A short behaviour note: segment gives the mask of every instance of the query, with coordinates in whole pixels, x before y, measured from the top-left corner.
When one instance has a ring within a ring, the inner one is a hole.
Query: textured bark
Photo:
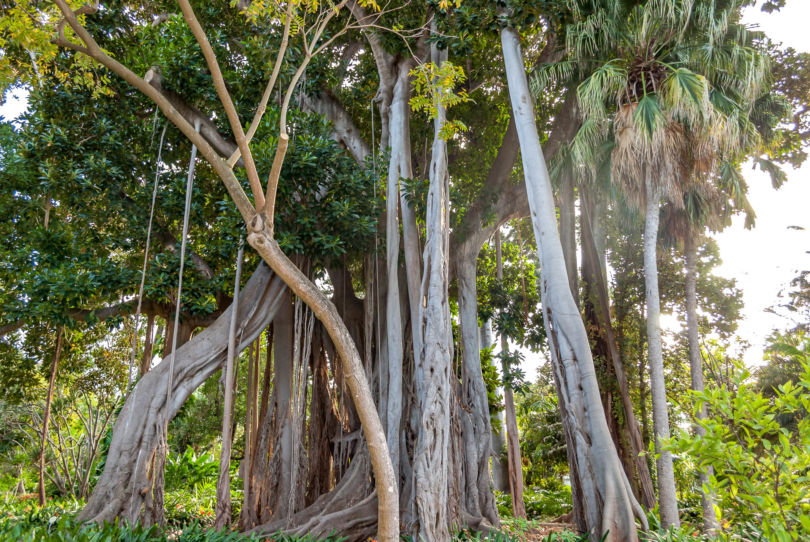
[[[484,520],[486,525],[497,526],[499,522],[490,475],[490,459],[492,452],[490,441],[491,429],[487,393],[483,378],[480,360],[480,352],[476,279],[477,273],[477,257],[480,245],[465,243],[457,253],[456,264],[462,356],[462,383],[460,400],[462,406],[459,413],[462,428],[464,477],[463,496],[462,504],[465,512],[479,523]]]
[[[38,462],[39,468],[38,491],[38,502],[41,507],[45,505],[46,500],[44,482],[45,484],[45,453],[47,445],[51,414],[51,409],[56,383],[56,378],[58,371],[58,366],[60,358],[62,342],[64,331],[61,325],[58,329],[53,361],[50,374],[49,382],[43,416],[43,420],[39,455]]]
[[[240,245],[237,256],[237,263],[235,279],[233,308],[229,324],[228,341],[225,370],[223,415],[219,474],[217,484],[217,496],[215,514],[215,529],[220,530],[231,523],[230,465],[232,438],[232,424],[234,380],[234,361],[236,354],[236,335],[239,294],[244,248]],[[147,325],[147,332],[151,334],[151,326]]]
[[[79,20],[79,14],[94,11],[94,6],[84,6],[75,13],[64,0],[54,0],[65,21],[74,32],[83,45],[58,37],[56,41],[60,45],[80,52],[95,60],[119,76],[157,104],[166,117],[196,146],[220,178],[250,231],[248,241],[290,289],[308,305],[327,330],[346,367],[347,383],[354,399],[367,441],[378,491],[378,539],[385,542],[397,542],[399,530],[399,508],[394,475],[386,448],[385,436],[355,344],[333,305],[303,273],[286,257],[273,238],[272,217],[260,216],[229,165],[219,157],[213,147],[183,116],[165,96],[143,79],[105,52]],[[255,181],[259,183],[250,152],[244,139],[242,126],[225,85],[213,51],[198,24],[188,3],[181,2],[185,17],[206,57],[206,63],[214,76],[214,85],[226,110],[232,130],[236,133],[257,207],[263,209],[262,194],[253,187]],[[108,506],[114,509],[117,505],[115,499],[108,499]],[[125,483],[113,487],[134,487],[134,484]],[[170,413],[175,403],[172,399],[172,405],[166,405]]]
[[[686,296],[687,331],[689,351],[691,382],[691,389],[696,392],[704,392],[704,383],[702,361],[699,339],[699,333],[697,311],[697,249],[696,234],[690,231],[686,237],[684,245],[686,264],[686,282],[685,286]],[[703,531],[711,536],[718,530],[719,526],[714,507],[714,499],[703,488],[711,474],[711,466],[700,472],[703,525]],[[707,410],[704,403],[696,412],[697,422],[693,425],[697,435],[704,438],[706,430],[699,422],[707,417]]]
[[[540,290],[546,328],[563,416],[563,425],[570,443],[575,448],[575,462],[571,478],[578,478],[582,489],[583,512],[592,540],[601,540],[604,534],[609,542],[638,540],[634,515],[644,524],[646,519],[632,492],[619,460],[605,420],[586,331],[570,289],[557,224],[551,186],[534,119],[534,113],[517,32],[510,28],[501,28],[501,40],[512,108],[516,121],[528,197],[542,275]]]
[[[84,521],[112,521],[117,518],[137,523],[155,481],[150,467],[157,451],[167,407],[170,418],[174,416],[193,391],[221,367],[226,358],[228,330],[232,308],[228,308],[212,325],[177,350],[171,404],[167,406],[165,390],[168,377],[168,359],[164,360],[140,379],[128,397],[116,421],[104,470],[78,519]],[[274,316],[282,293],[285,289],[283,282],[263,265],[256,270],[240,295],[241,302],[238,311],[241,330],[240,351],[259,334]]]
[[[646,181],[646,207],[644,233],[644,270],[647,316],[646,321],[648,356],[655,439],[659,510],[661,523],[664,528],[680,525],[676,495],[672,455],[670,451],[661,449],[660,441],[670,438],[669,421],[665,382],[660,324],[660,300],[658,284],[657,259],[657,242],[659,223],[659,211],[660,193],[648,175]]]
[[[634,487],[635,495],[646,509],[651,510],[655,505],[655,493],[639,424],[635,415],[627,377],[612,324],[606,272],[605,254],[597,240],[598,211],[589,189],[584,186],[581,190],[581,205],[582,271],[585,313],[595,351],[600,353],[606,364],[603,390],[603,401],[606,405],[613,402],[612,393],[606,394],[606,388],[614,381],[618,392],[625,426],[621,426],[615,414],[608,416],[609,423],[613,421],[610,427],[626,473]]]
[[[445,120],[443,108],[439,102],[434,134],[430,172],[430,184],[427,198],[426,237],[424,256],[424,269],[419,310],[418,330],[414,329],[413,335],[422,337],[422,351],[415,357],[417,392],[420,404],[420,419],[417,449],[414,458],[414,471],[417,507],[419,522],[418,537],[433,542],[450,542],[447,512],[450,429],[449,424],[452,332],[451,328],[448,291],[449,212],[449,182],[446,141],[439,134]],[[440,57],[434,45],[432,49],[434,60],[439,65],[446,57],[446,50]],[[403,218],[407,204],[403,203]]]
[[[399,535],[399,496],[396,490],[396,480],[388,453],[384,432],[363,367],[362,361],[353,339],[335,307],[317,287],[283,253],[260,215],[254,215],[248,225],[249,232],[248,241],[299,298],[308,305],[318,319],[322,322],[343,362],[347,383],[368,444],[370,457],[378,490],[378,541],[396,542]]]

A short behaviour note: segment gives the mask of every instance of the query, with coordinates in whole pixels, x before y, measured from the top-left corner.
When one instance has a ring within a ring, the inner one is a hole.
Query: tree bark
[[[567,168],[562,175],[561,181],[559,203],[559,218],[561,242],[569,284],[575,304],[580,305],[577,270],[576,247],[575,207],[576,199],[573,174]]]
[[[139,370],[139,373],[141,377],[147,373],[151,367],[153,355],[154,340],[155,336],[154,331],[155,315],[150,313],[147,317],[147,322],[144,349]],[[159,329],[158,336],[160,333]]]
[[[601,540],[603,535],[611,542],[639,540],[633,514],[646,526],[646,519],[632,492],[619,460],[605,420],[586,331],[570,289],[557,225],[552,190],[534,119],[534,112],[517,32],[505,26],[501,31],[501,40],[512,108],[516,121],[528,197],[542,274],[540,290],[545,323],[563,416],[563,425],[576,452],[573,477],[577,477],[582,488],[583,512],[592,541]]]
[[[449,542],[450,538],[447,513],[450,430],[449,424],[452,332],[451,328],[448,289],[449,213],[449,181],[446,142],[439,133],[445,121],[444,108],[437,98],[438,112],[435,124],[427,205],[424,269],[419,308],[418,329],[413,329],[414,345],[421,335],[422,351],[415,355],[417,393],[420,403],[420,419],[417,449],[414,458],[414,473],[420,538],[434,542]],[[446,50],[441,55],[433,45],[431,57],[437,65],[446,59]],[[403,202],[402,206],[404,219],[407,203]]]
[[[154,474],[150,466],[155,456],[160,439],[167,407],[170,417],[174,416],[193,391],[221,367],[226,358],[228,330],[233,307],[229,307],[213,324],[177,350],[171,404],[167,406],[165,392],[168,376],[168,360],[164,359],[140,379],[127,398],[116,422],[104,470],[85,506],[78,516],[79,521],[105,522],[119,518],[133,523],[138,521],[154,484]],[[237,351],[241,351],[263,330],[274,316],[285,288],[283,282],[264,265],[260,265],[246,285],[240,296],[237,321],[241,322],[241,338]]]
[[[684,245],[686,264],[686,279],[685,283],[686,297],[687,329],[689,351],[691,382],[691,389],[695,392],[704,392],[703,370],[699,339],[699,332],[697,312],[697,233],[689,231],[686,237]],[[700,476],[703,524],[703,531],[710,536],[715,534],[719,527],[712,496],[704,488],[711,474],[711,466],[700,472]],[[707,417],[706,405],[702,405],[696,412],[697,423],[693,424],[695,431],[701,438],[705,436],[707,430],[699,422]]]
[[[40,507],[44,506],[46,501],[45,490],[45,453],[48,440],[48,436],[51,414],[51,409],[56,383],[56,379],[61,351],[62,342],[64,331],[61,325],[57,331],[57,336],[52,365],[50,374],[49,383],[44,410],[40,449],[38,461],[39,467],[38,494],[38,502]]]
[[[244,250],[244,246],[241,243],[238,251],[233,302],[233,308],[229,325],[227,354],[225,370],[224,395],[221,447],[219,475],[217,483],[217,496],[214,525],[217,530],[221,530],[231,522],[230,465],[232,437],[232,429],[234,366],[234,361],[236,353],[236,330],[240,284]],[[151,325],[147,325],[147,333],[151,333]],[[153,317],[149,321],[153,323]]]
[[[504,459],[506,444],[505,436],[506,432],[506,425],[504,412],[502,409],[498,414],[501,429],[497,430],[493,427],[491,431],[491,457],[492,479],[494,488],[499,491],[504,492],[509,492],[508,463]],[[480,333],[481,349],[490,349],[493,345],[491,320],[488,320],[482,324]],[[503,393],[503,387],[499,390]]]
[[[399,270],[400,239],[399,226],[399,190],[400,178],[411,176],[410,136],[407,98],[408,94],[408,71],[398,67],[390,111],[389,130],[389,146],[390,154],[388,174],[386,202],[386,259],[387,281],[386,302],[387,368],[383,373],[388,377],[384,384],[385,392],[381,400],[386,408],[385,416],[387,425],[386,433],[390,457],[397,481],[397,491],[399,486],[399,441],[402,412],[402,392],[403,342],[402,315],[400,311]]]
[[[596,237],[598,213],[593,195],[588,188],[581,187],[582,278],[584,285],[584,301],[586,317],[592,319],[591,326],[594,331],[595,350],[599,351],[610,363],[605,376],[608,380],[603,387],[610,385],[609,380],[614,379],[619,393],[626,432],[622,432],[618,419],[616,421],[617,430],[614,436],[627,477],[634,483],[637,497],[646,509],[651,510],[655,505],[655,496],[653,484],[646,457],[646,449],[644,445],[639,424],[635,415],[627,377],[618,346],[611,319],[610,301],[608,292],[605,256]],[[629,446],[629,450],[622,449]]]
[[[369,452],[378,490],[378,540],[388,542],[397,542],[399,535],[399,497],[396,488],[396,481],[387,448],[385,436],[356,345],[335,307],[317,287],[282,252],[261,215],[255,214],[248,224],[249,231],[248,242],[285,282],[291,290],[307,304],[324,326],[344,363],[347,384],[352,395],[368,444]]]
[[[680,526],[676,494],[672,456],[670,451],[661,449],[660,442],[669,438],[670,434],[660,326],[660,300],[658,284],[657,259],[657,240],[659,224],[659,210],[660,194],[647,173],[646,183],[646,207],[644,237],[644,269],[647,316],[647,343],[656,450],[658,455],[656,460],[658,488],[659,510],[662,527]]]

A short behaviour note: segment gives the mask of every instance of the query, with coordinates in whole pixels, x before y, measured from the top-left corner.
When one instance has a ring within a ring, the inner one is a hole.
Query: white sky
[[[739,332],[740,337],[752,345],[745,353],[746,362],[755,365],[761,363],[764,340],[775,329],[783,329],[791,326],[792,322],[765,310],[779,303],[778,295],[801,270],[810,269],[810,162],[799,169],[788,171],[788,181],[778,192],[772,189],[768,178],[763,172],[748,170],[744,172],[749,185],[749,196],[757,215],[757,224],[753,230],[744,230],[742,217],[735,218],[731,227],[716,236],[724,264],[716,271],[720,275],[736,279],[743,292],[745,306]],[[762,13],[757,7],[747,8],[744,21],[750,25],[757,25],[773,40],[801,51],[810,51],[810,0],[788,0],[786,8],[773,14]],[[27,91],[17,90],[6,94],[6,102],[0,105],[0,116],[15,119],[27,107]],[[527,353],[524,369],[528,378],[533,379],[535,370],[544,361],[543,356]],[[678,330],[676,320],[665,316],[661,321],[667,329]],[[804,228],[799,230],[790,226]]]
[[[783,329],[793,326],[790,321],[765,311],[780,302],[777,296],[801,270],[810,269],[810,169],[810,162],[799,169],[787,168],[788,181],[779,191],[774,190],[767,175],[760,171],[748,169],[744,174],[749,186],[749,198],[757,214],[756,227],[752,230],[745,230],[742,217],[735,217],[733,225],[716,236],[724,264],[717,270],[717,274],[736,279],[743,292],[745,306],[738,333],[741,338],[752,344],[744,356],[747,364],[761,364],[764,341],[774,328]],[[786,8],[772,14],[764,14],[757,8],[748,8],[744,21],[752,25],[756,24],[773,40],[800,51],[810,51],[810,2],[806,0],[788,0]],[[789,229],[790,226],[802,226],[803,230]]]

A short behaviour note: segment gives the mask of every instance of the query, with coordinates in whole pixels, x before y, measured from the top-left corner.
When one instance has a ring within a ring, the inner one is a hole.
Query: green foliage
[[[799,347],[784,344],[781,348],[801,365],[802,370],[795,383],[788,381],[778,386],[771,398],[765,395],[750,382],[750,374],[739,362],[731,367],[730,381],[693,395],[698,407],[707,406],[709,416],[700,422],[707,434],[701,437],[680,430],[669,445],[674,452],[694,455],[701,468],[712,467],[714,471],[706,489],[716,495],[725,525],[750,523],[759,526],[765,539],[781,542],[802,540],[810,534],[810,419],[806,414],[810,409],[810,341],[806,341]],[[786,414],[796,416],[796,427],[793,432],[779,423],[779,417]]]
[[[457,86],[464,82],[465,76],[463,68],[445,60],[438,66],[431,62],[421,64],[410,72],[414,94],[409,103],[413,110],[427,112],[430,118],[434,119],[438,117],[440,108],[447,109],[470,100],[465,89],[456,90]],[[447,140],[460,131],[466,130],[466,126],[459,120],[445,121],[440,131],[440,137]]]
[[[545,487],[539,486],[525,486],[524,491],[524,502],[529,520],[548,520],[556,518],[571,511],[572,507],[572,497],[570,487],[551,479],[546,481]],[[495,491],[496,503],[501,518],[512,517],[512,507],[511,494]]]
[[[197,455],[192,448],[188,447],[183,453],[169,456],[166,461],[165,474],[166,486],[168,490],[181,487],[194,487],[206,484],[217,477],[219,470],[218,460],[212,454],[203,454]]]

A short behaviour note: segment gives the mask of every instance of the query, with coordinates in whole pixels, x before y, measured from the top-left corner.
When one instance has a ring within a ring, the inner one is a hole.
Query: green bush
[[[525,486],[524,491],[524,502],[528,519],[550,519],[558,517],[572,510],[572,499],[570,487],[555,481],[550,482],[547,487],[535,486]],[[513,516],[512,509],[511,494],[495,491],[496,504],[499,516],[508,518]]]
[[[701,422],[707,433],[703,438],[680,430],[667,446],[674,452],[691,455],[702,469],[711,466],[714,470],[706,489],[715,495],[725,530],[743,529],[756,536],[761,530],[762,541],[789,542],[810,539],[810,417],[806,416],[810,408],[810,339],[800,348],[782,344],[782,351],[799,362],[802,370],[795,383],[789,381],[779,386],[769,398],[750,383],[750,375],[740,362],[736,365],[728,382],[694,395],[698,407],[706,405],[710,414]],[[778,422],[788,414],[797,423],[789,429]],[[722,534],[724,538],[731,539],[732,534]]]

